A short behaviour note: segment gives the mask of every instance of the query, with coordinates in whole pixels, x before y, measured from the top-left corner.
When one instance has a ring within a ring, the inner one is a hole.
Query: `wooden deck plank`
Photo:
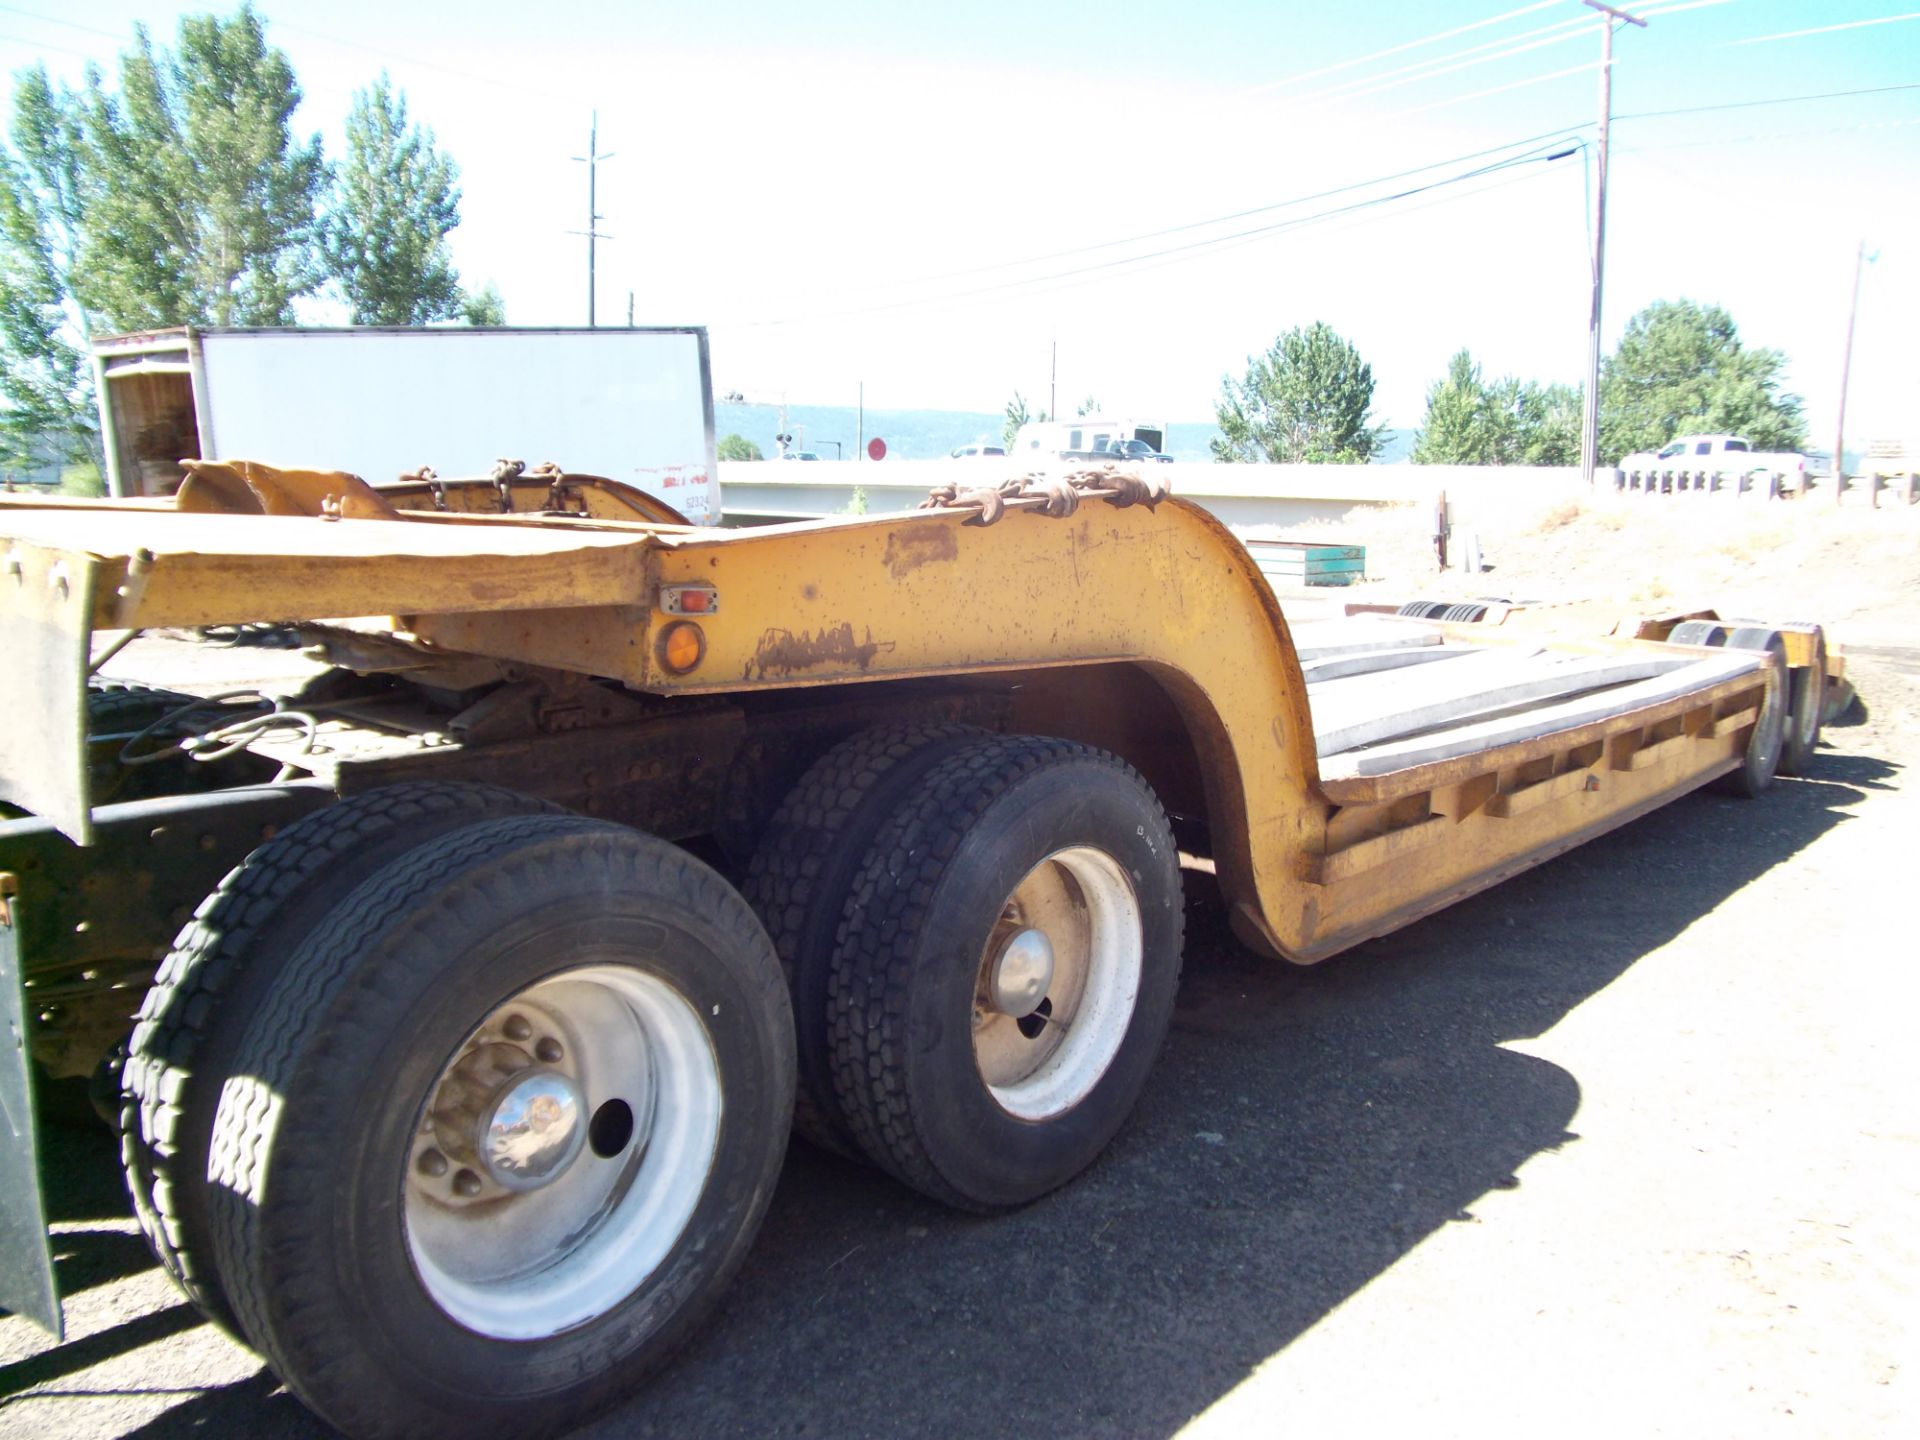
[[[1385,775],[1551,735],[1676,700],[1761,670],[1767,661],[1757,652],[1731,652],[1700,658],[1639,681],[1617,686],[1599,694],[1576,696],[1516,714],[1461,724],[1437,732],[1321,758],[1322,777],[1335,783],[1343,778]]]

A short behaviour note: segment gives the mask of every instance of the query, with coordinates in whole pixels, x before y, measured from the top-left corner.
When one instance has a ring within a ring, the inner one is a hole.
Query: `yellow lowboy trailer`
[[[160,1259],[206,1312],[263,1353],[307,1403],[350,1434],[504,1434],[563,1425],[610,1401],[693,1323],[741,1259],[770,1193],[790,1125],[948,1203],[986,1212],[1026,1203],[1087,1166],[1127,1116],[1166,1031],[1180,967],[1182,853],[1210,859],[1240,939],[1267,955],[1307,964],[1422,916],[1717,778],[1751,795],[1812,753],[1827,670],[1819,628],[1668,619],[1557,632],[1527,611],[1494,626],[1371,617],[1290,626],[1246,550],[1210,515],[1118,470],[935,495],[920,512],[733,531],[686,527],[656,502],[561,471],[374,489],[347,474],[199,464],[177,498],[134,505],[6,501],[0,511],[0,620],[10,688],[0,731],[2,980],[25,1043],[6,1080],[16,1116],[31,1056],[47,1076],[100,1073],[119,1114],[134,1205]],[[292,630],[327,667],[291,693],[207,698],[89,684],[102,654],[135,632],[270,624]],[[6,1303],[57,1326],[29,1125],[7,1158]]]

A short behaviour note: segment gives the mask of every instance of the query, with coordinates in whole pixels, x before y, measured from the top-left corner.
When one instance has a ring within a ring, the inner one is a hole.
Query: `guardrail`
[[[1615,469],[1615,488],[1627,493],[1759,496],[1768,499],[1788,498],[1806,489],[1806,476],[1800,472],[1789,472],[1760,467],[1750,469],[1662,467],[1650,469]]]

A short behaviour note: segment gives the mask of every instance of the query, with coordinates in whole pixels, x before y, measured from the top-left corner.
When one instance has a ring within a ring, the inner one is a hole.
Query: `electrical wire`
[[[128,35],[96,26],[88,25],[16,6],[0,4],[0,11],[66,28],[99,35],[121,41],[129,39]]]
[[[1448,166],[1477,160],[1547,140],[1572,140],[1572,132],[1591,127],[1592,122],[1583,122],[1547,130],[1523,139],[1440,160],[1381,176],[1246,209],[1112,240],[922,277],[904,283],[929,284],[1002,270],[1009,270],[1150,241],[1234,222],[1394,182]]]
[[[1430,35],[1417,40],[1400,43],[1366,55],[1260,85],[1228,97],[1236,99],[1270,92],[1288,85],[1351,69],[1447,39],[1560,5],[1560,0],[1537,0],[1537,2],[1491,17]]]
[[[1728,48],[1851,30],[1907,21],[1920,20],[1920,12],[1909,13],[1840,23],[1725,42]]]
[[[1524,165],[1560,160],[1580,149],[1580,142],[1568,141],[1563,149],[1554,150],[1552,145],[1540,145],[1525,153],[1403,190],[1221,236],[1214,236],[1140,255],[1124,256],[1051,274],[1019,278],[945,294],[812,314],[741,323],[744,328],[772,327],[830,318],[846,318],[1027,290],[1055,282],[1165,259],[1211,252],[1246,241],[1299,228],[1378,207]]]
[[[1755,100],[1614,115],[1613,121],[1639,120],[1814,101],[1909,91],[1920,89],[1920,82],[1853,90],[1824,92]]]

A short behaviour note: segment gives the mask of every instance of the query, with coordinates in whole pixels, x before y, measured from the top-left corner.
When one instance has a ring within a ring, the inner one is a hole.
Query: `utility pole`
[[[605,217],[597,212],[597,164],[615,157],[611,153],[597,152],[597,111],[593,111],[590,124],[590,141],[587,155],[571,158],[576,162],[587,164],[589,180],[588,193],[588,225],[585,231],[569,232],[575,234],[583,234],[588,240],[587,293],[587,324],[590,329],[596,326],[595,284],[596,241],[600,238],[615,238],[597,232],[597,222]]]
[[[1608,177],[1613,32],[1616,19],[1646,28],[1646,21],[1596,0],[1583,0],[1584,4],[1600,13],[1603,27],[1602,63],[1600,69],[1597,176],[1592,257],[1588,378],[1584,404],[1582,444],[1582,478],[1590,489],[1593,484],[1597,464],[1599,391],[1606,204]]]
[[[1059,417],[1057,403],[1057,339],[1052,342],[1052,357],[1050,375],[1050,399],[1048,419],[1057,421]]]
[[[1833,461],[1834,503],[1839,505],[1844,487],[1844,425],[1851,356],[1863,269],[1867,260],[1866,243],[1862,238],[1857,252],[1855,277],[1845,341]],[[1878,483],[1874,482],[1872,494],[1877,509]]]

